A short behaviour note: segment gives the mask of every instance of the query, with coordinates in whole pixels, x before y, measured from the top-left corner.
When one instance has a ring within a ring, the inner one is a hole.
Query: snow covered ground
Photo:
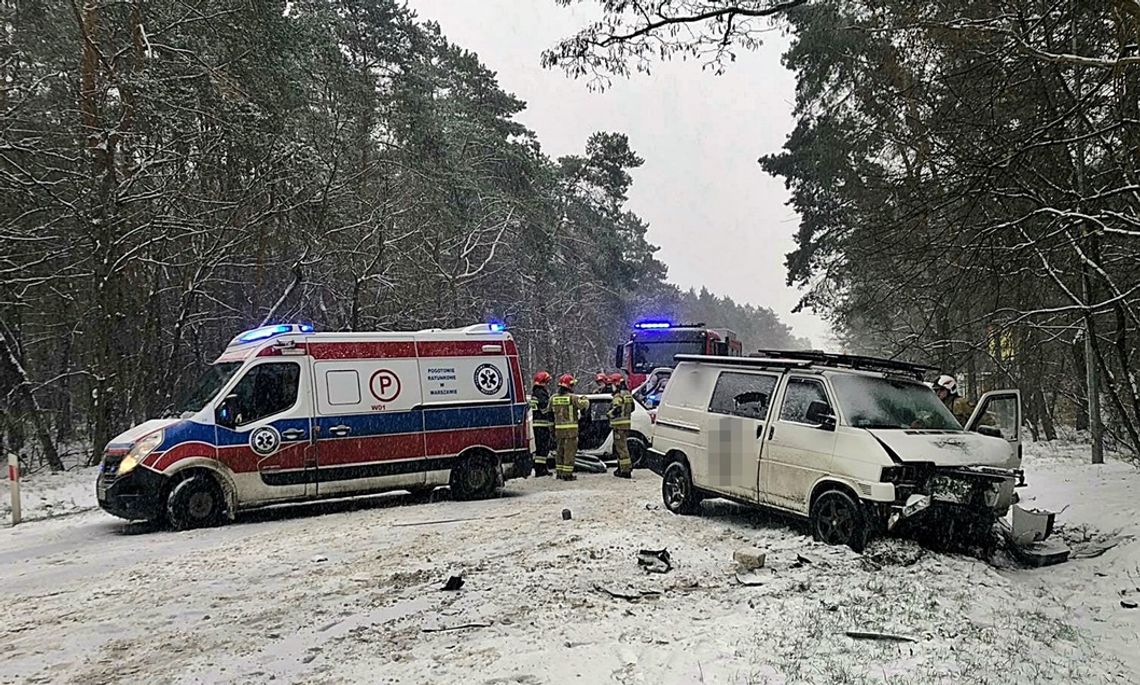
[[[27,521],[75,513],[98,508],[94,486],[99,467],[78,467],[58,473],[44,471],[25,478],[21,481],[21,511],[23,520]],[[0,524],[9,523],[11,511],[7,480],[0,487]]]
[[[1101,556],[1038,570],[1001,568],[964,556],[927,553],[903,541],[889,541],[864,556],[815,544],[796,522],[711,501],[701,517],[676,517],[660,508],[659,479],[642,471],[632,483],[600,474],[562,485],[548,479],[511,482],[504,497],[487,502],[411,504],[402,497],[260,512],[217,529],[175,533],[122,523],[96,510],[0,530],[0,578],[9,601],[0,608],[0,682],[167,682],[590,683],[1137,682],[1140,660],[1140,609],[1124,609],[1119,602],[1140,596],[1140,542],[1127,538]],[[1032,505],[1066,509],[1059,519],[1071,539],[1115,533],[1140,537],[1140,471],[1121,463],[1087,466],[1087,448],[1031,445],[1026,461],[1031,487],[1021,491]],[[733,573],[732,551],[747,544],[767,550],[770,574],[761,586],[742,586]],[[635,564],[639,548],[669,548],[675,569],[666,575],[648,575]],[[883,631],[912,637],[916,642],[882,642],[847,638],[847,630]],[[455,593],[440,590],[450,575],[463,575],[466,584]],[[632,602],[607,594],[656,593]]]

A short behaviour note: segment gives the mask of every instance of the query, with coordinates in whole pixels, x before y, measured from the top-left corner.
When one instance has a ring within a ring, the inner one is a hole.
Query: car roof
[[[892,378],[918,382],[923,378],[919,366],[901,363],[895,368],[876,368],[873,364],[852,366],[819,362],[808,359],[787,358],[768,356],[731,357],[704,355],[676,355],[677,362],[725,368],[747,368],[759,370],[776,370],[783,371],[792,370],[818,372],[827,375],[854,375],[867,377]],[[841,357],[845,355],[834,355]]]

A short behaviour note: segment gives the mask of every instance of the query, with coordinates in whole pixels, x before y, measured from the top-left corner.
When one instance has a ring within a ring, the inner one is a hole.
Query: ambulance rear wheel
[[[175,530],[185,530],[216,525],[220,522],[224,505],[223,495],[215,480],[207,474],[197,473],[178,481],[171,490],[167,500],[166,512],[168,521]]]
[[[499,482],[498,463],[494,455],[483,453],[477,453],[468,457],[456,468],[452,470],[450,481],[450,487],[454,500],[471,500],[488,498],[493,495]]]

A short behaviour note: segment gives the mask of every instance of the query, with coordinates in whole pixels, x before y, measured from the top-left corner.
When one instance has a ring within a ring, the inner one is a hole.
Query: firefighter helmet
[[[542,370],[535,373],[533,377],[534,384],[539,385],[544,385],[550,381],[552,377],[547,371]]]
[[[607,382],[612,385],[616,385],[620,383],[624,382],[624,376],[620,373],[615,373],[608,376]]]
[[[939,388],[944,389],[952,395],[959,395],[959,390],[956,380],[953,376],[944,374],[939,377],[936,383],[936,389]]]
[[[567,373],[560,376],[559,381],[559,386],[564,388],[571,389],[576,384],[576,380],[572,374]]]

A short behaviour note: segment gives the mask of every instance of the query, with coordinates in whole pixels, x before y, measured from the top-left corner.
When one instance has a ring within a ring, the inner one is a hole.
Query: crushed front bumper
[[[165,515],[165,494],[167,477],[141,466],[137,467],[129,473],[119,476],[115,473],[118,463],[105,461],[96,482],[96,494],[99,505],[103,510],[115,516],[129,520],[159,520]]]

